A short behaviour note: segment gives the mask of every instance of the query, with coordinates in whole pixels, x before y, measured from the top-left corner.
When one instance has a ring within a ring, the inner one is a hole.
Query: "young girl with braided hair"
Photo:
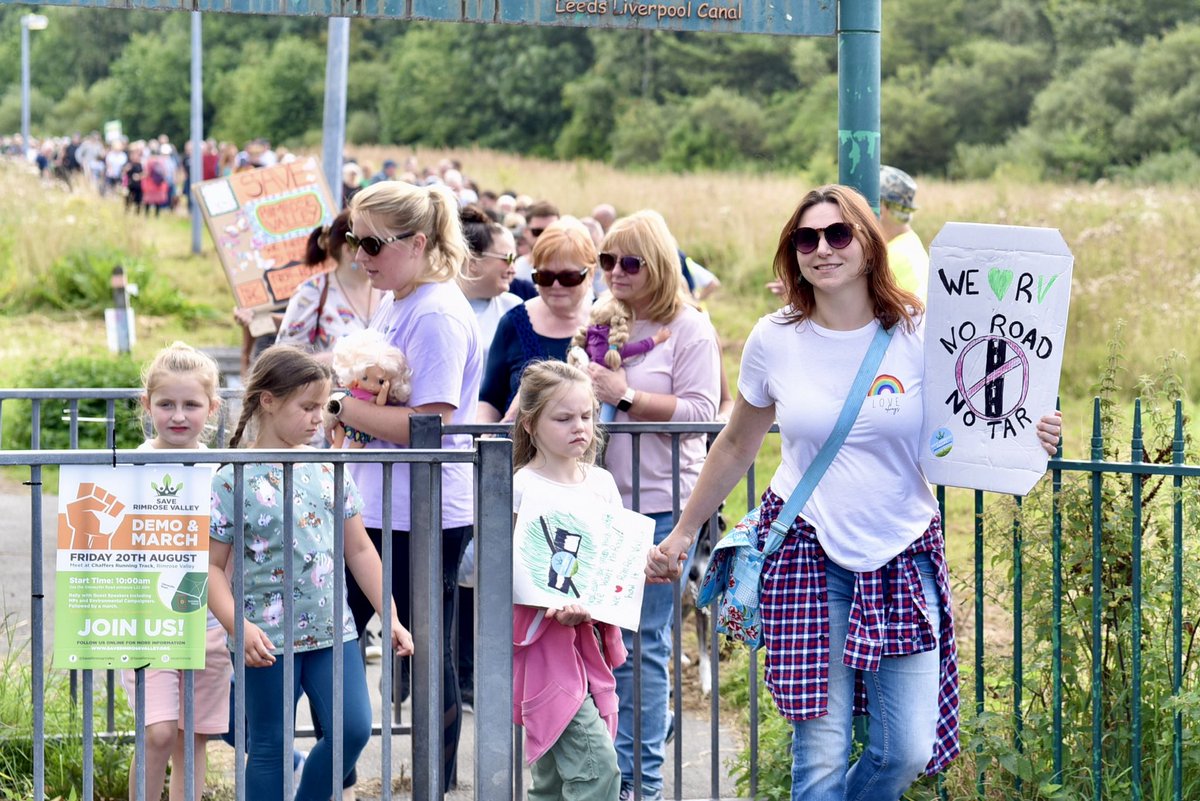
[[[314,716],[325,734],[333,730],[333,649],[340,646],[343,656],[343,776],[336,777],[339,790],[371,734],[371,710],[356,629],[344,598],[340,620],[334,618],[335,513],[344,516],[344,564],[380,614],[391,617],[391,645],[399,656],[413,653],[412,637],[398,620],[393,603],[383,603],[382,565],[361,520],[362,498],[348,473],[343,480],[343,509],[335,507],[334,466],[325,463],[247,464],[243,470],[243,531],[236,530],[234,465],[221,466],[213,480],[210,552],[210,607],[231,638],[231,644],[244,650],[247,741],[247,796],[259,801],[284,801],[283,759],[284,712],[293,710],[301,692],[308,696]],[[241,414],[230,444],[235,448],[247,437],[251,448],[274,450],[310,450],[308,443],[322,424],[321,411],[330,393],[330,369],[296,347],[277,345],[266,350],[255,364],[245,389]],[[330,738],[323,735],[309,754],[295,797],[301,801],[328,801],[334,783]],[[234,642],[236,609],[226,569],[233,546],[244,547],[243,643]],[[285,639],[293,642],[294,698],[283,698]],[[279,583],[287,559],[292,560],[294,583],[290,593]],[[284,630],[284,598],[294,598],[293,629]],[[283,497],[285,470],[293,472],[292,498]],[[284,504],[293,507],[292,530],[283,528]]]

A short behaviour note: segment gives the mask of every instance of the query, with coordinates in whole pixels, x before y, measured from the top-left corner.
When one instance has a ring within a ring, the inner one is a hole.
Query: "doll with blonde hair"
[[[586,372],[589,361],[602,365],[611,370],[618,370],[626,359],[644,354],[666,341],[670,336],[670,330],[663,326],[652,336],[633,342],[628,342],[631,326],[631,312],[625,304],[609,295],[596,303],[592,308],[588,325],[580,329],[572,340],[568,353],[568,362]],[[609,404],[602,404],[600,418],[602,422],[611,422],[617,409]]]
[[[354,398],[367,401],[377,406],[406,404],[412,392],[411,373],[406,356],[397,348],[389,344],[383,333],[372,329],[366,329],[343,336],[333,348],[331,366],[340,385]],[[332,445],[341,448],[346,437],[350,439],[350,448],[361,448],[372,439],[371,435],[343,424],[337,418],[341,399],[335,398],[328,403],[326,418],[327,427],[332,433]]]

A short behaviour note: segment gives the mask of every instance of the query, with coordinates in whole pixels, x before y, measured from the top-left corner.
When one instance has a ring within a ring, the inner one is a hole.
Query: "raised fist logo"
[[[107,549],[111,547],[111,539],[120,521],[124,508],[115,495],[92,483],[80,483],[76,500],[68,503],[66,508],[67,524],[72,532],[70,548],[76,550]]]

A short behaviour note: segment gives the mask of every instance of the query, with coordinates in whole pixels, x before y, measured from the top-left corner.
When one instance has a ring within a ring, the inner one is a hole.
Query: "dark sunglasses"
[[[618,264],[627,275],[636,275],[646,263],[642,257],[629,255],[618,257],[611,253],[603,252],[599,256],[600,267],[606,272],[612,271]]]
[[[511,253],[503,254],[492,252],[481,252],[479,257],[489,257],[498,259],[510,266],[514,264],[518,257],[516,253]]]
[[[531,237],[535,239],[539,237],[545,230],[545,228],[537,227],[530,227],[525,229],[530,233]]]
[[[551,287],[556,280],[562,287],[576,287],[583,283],[587,276],[587,269],[576,272],[555,272],[540,270],[534,270],[530,278],[536,286]]]
[[[344,241],[354,249],[361,248],[372,257],[377,256],[381,251],[385,244],[403,240],[415,235],[417,231],[410,231],[398,235],[381,238],[374,236],[359,237],[351,232],[347,232]]]
[[[799,227],[791,233],[790,240],[794,249],[800,253],[805,254],[811,253],[817,249],[821,236],[824,235],[825,240],[832,249],[839,250],[848,246],[853,240],[853,227],[845,222],[838,222],[824,228]]]

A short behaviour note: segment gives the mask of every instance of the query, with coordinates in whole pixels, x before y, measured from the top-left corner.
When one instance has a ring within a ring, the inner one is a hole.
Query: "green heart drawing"
[[[990,285],[998,300],[1002,300],[1015,275],[1012,270],[996,268],[990,268],[988,275],[988,280]]]

